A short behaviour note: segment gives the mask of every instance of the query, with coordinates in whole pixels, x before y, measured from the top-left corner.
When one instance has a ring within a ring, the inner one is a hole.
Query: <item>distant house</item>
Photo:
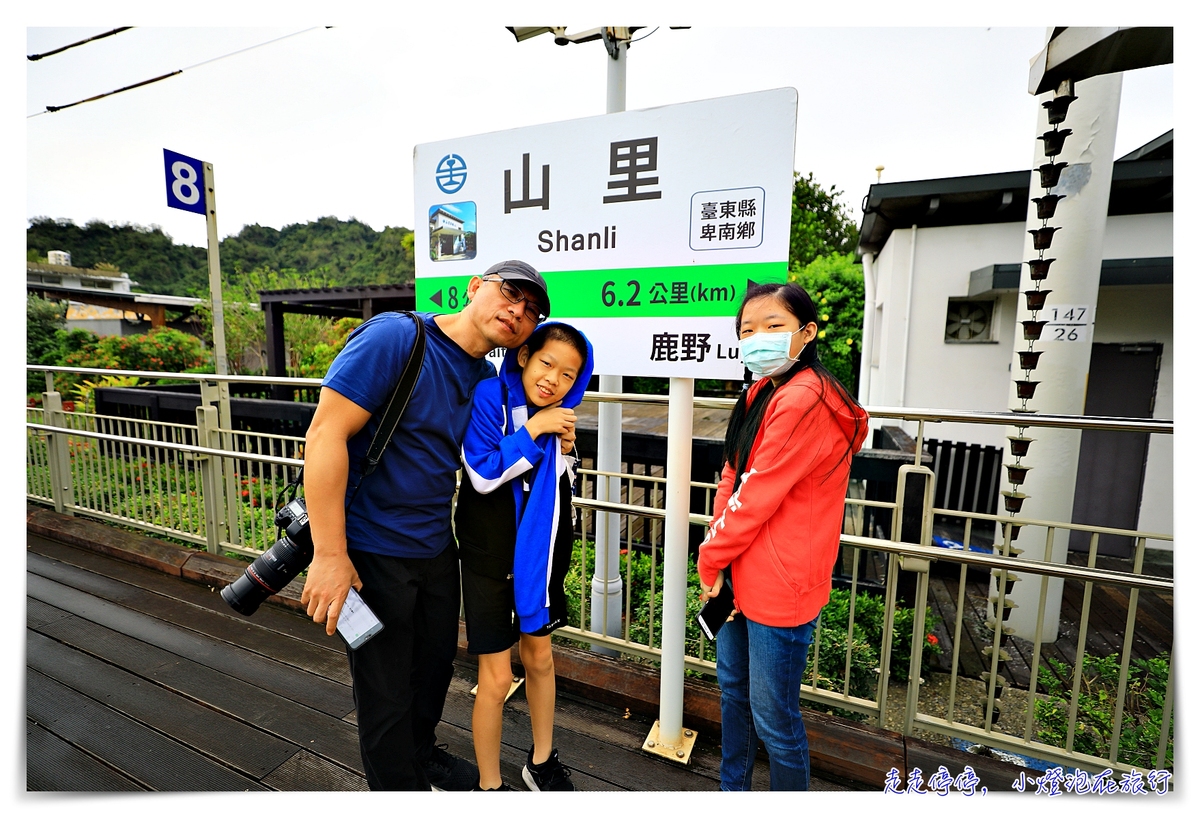
[[[876,284],[873,343],[869,351],[869,393],[863,401],[872,405],[1006,411],[1014,377],[1011,370],[1031,170],[872,185],[866,201],[858,252],[873,254]],[[1090,415],[1173,418],[1173,131],[1114,161],[1085,412]],[[1124,484],[1124,495],[1111,501],[1127,505],[1120,526],[1172,533],[1172,442],[1168,435],[1144,435],[1144,443],[1115,452],[1111,474],[1099,475],[1085,469],[1078,474],[1077,493],[1116,491],[1112,484]],[[927,428],[927,434],[998,449],[1005,445],[1005,429],[995,426],[941,424]]]
[[[51,251],[46,262],[27,262],[27,291],[47,298],[68,301],[67,329],[86,329],[98,335],[126,335],[146,332],[149,328],[166,325],[166,310],[188,314],[201,299],[158,294],[134,293],[130,289],[138,283],[130,280],[128,274],[121,272],[71,266],[69,252]]]
[[[466,250],[466,241],[464,231],[464,220],[439,207],[430,214],[430,232],[431,256],[433,260],[441,260],[453,257],[462,257]]]

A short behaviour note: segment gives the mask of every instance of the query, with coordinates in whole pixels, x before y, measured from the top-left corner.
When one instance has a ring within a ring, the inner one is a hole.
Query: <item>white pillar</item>
[[[1032,347],[1043,352],[1028,379],[1040,382],[1026,408],[1045,414],[1082,414],[1090,362],[1092,329],[1098,293],[1103,242],[1109,199],[1122,76],[1118,73],[1094,77],[1075,84],[1076,97],[1059,128],[1071,128],[1059,157],[1046,158],[1042,141],[1036,138],[1030,198],[1044,195],[1037,167],[1050,162],[1068,162],[1053,193],[1064,195],[1047,226],[1059,227],[1043,257],[1055,259],[1040,289],[1052,291],[1036,320],[1051,319],[1054,307],[1084,307],[1086,325],[1076,341],[1052,341],[1055,332],[1048,326]],[[1018,491],[1026,495],[1019,517],[1069,522],[1072,516],[1080,439],[1080,431],[1028,428],[1024,435],[1035,439],[1020,464],[1032,467]],[[1009,621],[1017,637],[1034,639],[1041,579],[1026,573],[1011,592],[1016,606]],[[1049,579],[1042,641],[1057,640],[1063,580]],[[1011,380],[1025,379],[1017,352],[1030,349],[1021,321],[1034,319],[1023,295],[1019,295]],[[1023,550],[1022,558],[1042,560],[1045,556],[1046,528],[1025,526],[1014,544]],[[1066,562],[1069,532],[1057,530],[1051,552],[1053,562]],[[1046,109],[1039,105],[1036,136],[1051,130]],[[1022,264],[1021,291],[1035,289],[1028,264]],[[1026,225],[1029,230],[1043,227],[1030,201]],[[1032,236],[1026,234],[1023,259],[1037,259]],[[1008,407],[1015,410],[1023,407],[1014,385],[1010,385]],[[1016,462],[1010,451],[1006,451],[1005,463]],[[1043,102],[1055,97],[1049,92],[1038,99]],[[1005,474],[1004,489],[1013,490]],[[1010,427],[1008,434],[1017,435],[1019,430]]]
[[[622,636],[623,586],[619,563],[620,535],[620,516],[614,513],[600,512],[596,516],[596,562],[591,584],[591,603],[590,628],[594,632],[617,637]],[[600,471],[621,472],[621,452],[622,410],[620,403],[601,403],[598,408],[597,447],[596,469]],[[627,51],[628,42],[619,42],[617,59],[612,59],[605,50],[604,55],[607,65],[606,114],[625,111]],[[616,503],[620,502],[620,480],[601,477],[596,481],[597,497]],[[600,374],[599,391],[617,393],[622,391],[622,376]],[[593,649],[613,656],[617,651],[593,645]]]

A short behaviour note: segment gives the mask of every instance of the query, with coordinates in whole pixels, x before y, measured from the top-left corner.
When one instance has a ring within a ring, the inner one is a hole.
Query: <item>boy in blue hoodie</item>
[[[473,712],[472,729],[480,780],[477,790],[511,789],[501,780],[499,765],[503,705],[512,680],[510,647],[519,642],[534,740],[521,776],[532,791],[575,789],[553,746],[555,682],[550,633],[566,623],[566,598],[563,585],[574,543],[572,498],[574,458],[561,454],[559,436],[573,430],[576,417],[572,410],[580,403],[592,373],[593,359],[590,343],[577,329],[557,321],[539,326],[524,346],[508,353],[497,378],[483,381],[475,390],[470,421],[461,452],[464,470],[454,519],[462,564],[462,588],[469,653],[479,658],[479,683]]]

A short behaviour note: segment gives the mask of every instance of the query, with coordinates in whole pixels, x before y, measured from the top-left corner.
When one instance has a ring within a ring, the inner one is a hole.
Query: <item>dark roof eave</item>
[[[1021,187],[1028,187],[1031,171],[1010,171],[1010,172],[954,177],[947,177],[925,180],[877,184],[871,186],[867,199],[868,210],[887,199],[999,191]]]
[[[961,224],[1000,223],[1024,219],[1025,209],[1007,207],[994,209],[994,218],[989,218],[986,197],[1011,192],[1014,198],[1028,199],[1033,171],[1006,172],[872,185],[868,193],[856,253],[858,259],[866,252],[879,253],[893,229]],[[1153,196],[1140,209],[1127,207],[1122,200],[1126,191],[1134,201],[1139,192],[1173,180],[1173,159],[1144,159],[1133,161],[1114,162],[1109,215],[1143,212],[1168,212],[1174,207],[1171,192]],[[927,207],[935,198],[939,200],[936,210],[930,212]],[[1146,147],[1161,148],[1161,137]],[[958,207],[964,216],[956,220],[952,215]]]
[[[415,282],[393,285],[371,285],[299,289],[265,290],[258,292],[260,304],[273,303],[304,304],[327,304],[331,302],[344,302],[366,299],[410,298],[415,296]]]

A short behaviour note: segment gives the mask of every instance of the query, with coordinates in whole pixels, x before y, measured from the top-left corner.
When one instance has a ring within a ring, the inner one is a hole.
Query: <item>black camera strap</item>
[[[351,497],[347,502],[347,507],[353,502],[363,481],[375,470],[385,450],[393,435],[410,400],[423,365],[426,345],[426,330],[422,318],[409,311],[403,311],[414,320],[416,328],[415,340],[407,361],[399,379],[391,394],[377,430],[367,451],[361,477]]]

